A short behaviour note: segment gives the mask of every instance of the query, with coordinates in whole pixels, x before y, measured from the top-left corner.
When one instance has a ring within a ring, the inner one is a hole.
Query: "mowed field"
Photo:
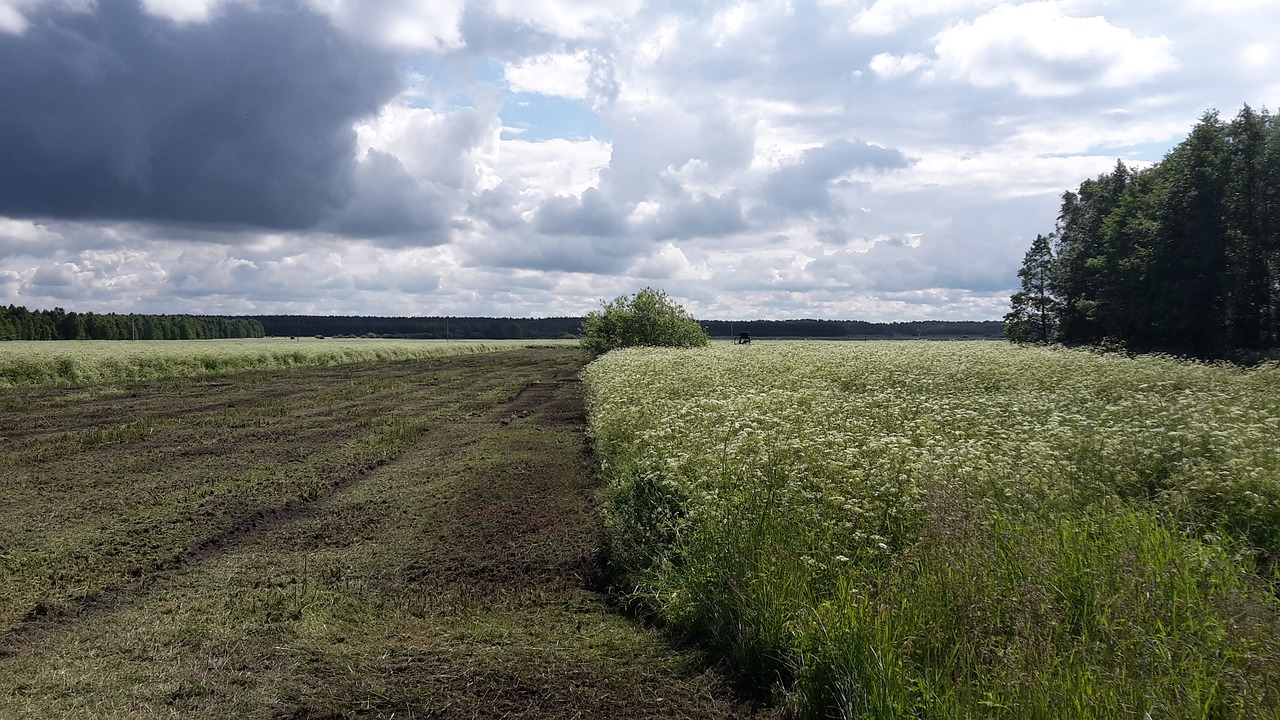
[[[737,701],[701,658],[613,610],[600,588],[605,582],[591,459],[586,449],[579,352],[571,348],[527,348],[487,354],[241,372],[236,374],[59,388],[9,388],[0,395],[0,717],[295,717],[745,717],[757,712]]]

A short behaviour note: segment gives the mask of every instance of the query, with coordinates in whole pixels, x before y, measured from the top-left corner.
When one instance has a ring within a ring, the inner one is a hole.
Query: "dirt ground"
[[[301,369],[98,389],[0,391],[0,596],[0,717],[493,718],[728,718],[772,716],[737,696],[703,657],[611,609],[597,518],[576,349],[544,348],[416,361]]]

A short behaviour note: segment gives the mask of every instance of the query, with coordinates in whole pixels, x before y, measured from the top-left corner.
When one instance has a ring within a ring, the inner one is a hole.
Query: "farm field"
[[[1273,718],[1280,709],[1280,367],[1239,368],[991,343],[767,343],[688,350],[627,349],[603,356],[585,369],[591,434],[605,480],[604,517],[611,557],[634,589],[628,601],[705,646],[747,685],[773,688],[780,707],[793,717]]]
[[[398,360],[500,351],[523,347],[573,346],[573,341],[540,340],[528,341],[501,340],[473,341],[319,338],[259,338],[222,340],[91,341],[9,341],[0,343],[0,387],[83,386],[178,377],[202,377],[240,371],[278,369],[316,365],[333,365],[357,362]]]
[[[0,389],[0,683],[0,717],[470,718],[475,717],[752,717],[764,714],[741,703],[696,652],[675,648],[660,635],[615,612],[602,593],[602,551],[578,373],[583,358],[577,349],[548,347],[432,358],[244,371],[237,374],[76,387]]]

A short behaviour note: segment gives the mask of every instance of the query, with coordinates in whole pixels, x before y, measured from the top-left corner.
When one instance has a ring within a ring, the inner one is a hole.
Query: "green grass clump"
[[[1280,387],[1277,367],[1252,370],[981,343],[778,344],[768,346],[609,353],[587,369],[592,431],[607,480],[604,515],[613,561],[632,579],[633,599],[675,629],[707,644],[749,685],[767,688],[796,717],[1273,717],[1280,704],[1280,646],[1273,629],[1280,617],[1274,582],[1280,534]]]
[[[846,575],[796,628],[795,687],[790,703],[801,715],[821,716],[834,707],[842,717],[936,715],[1030,718],[1079,717],[1269,717],[1280,700],[1274,604],[1231,542],[1187,538],[1167,521],[1139,508],[1088,513],[1056,523],[1002,520],[988,526],[936,528],[878,577],[856,582]]]

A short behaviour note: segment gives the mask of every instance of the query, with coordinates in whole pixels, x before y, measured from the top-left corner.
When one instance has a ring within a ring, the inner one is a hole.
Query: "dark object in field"
[[[750,333],[746,332],[740,332],[738,338],[734,339],[734,344],[751,344],[751,340]]]

